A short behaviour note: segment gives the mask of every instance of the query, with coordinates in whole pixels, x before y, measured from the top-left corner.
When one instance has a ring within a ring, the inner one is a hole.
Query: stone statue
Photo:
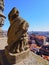
[[[7,39],[8,44],[8,48],[10,52],[15,53],[13,52],[17,53],[15,52],[20,52],[26,49],[26,47],[25,49],[27,42],[28,44],[28,36],[27,32],[29,25],[23,18],[19,17],[19,11],[14,7],[11,11],[8,16],[10,22],[10,26],[8,30],[7,37],[8,35],[8,41]]]

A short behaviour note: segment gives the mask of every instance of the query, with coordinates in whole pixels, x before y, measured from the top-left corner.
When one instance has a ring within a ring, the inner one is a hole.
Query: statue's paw
[[[24,47],[23,49],[20,49],[20,52],[24,51]]]
[[[15,50],[11,50],[13,51],[9,51],[12,53],[16,53]]]
[[[19,49],[16,49],[15,52],[18,53],[20,52]]]
[[[26,50],[29,48],[27,47],[23,48]]]

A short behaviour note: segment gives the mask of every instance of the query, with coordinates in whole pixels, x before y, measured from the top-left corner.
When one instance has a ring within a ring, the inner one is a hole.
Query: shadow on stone
[[[12,65],[10,64],[9,63],[7,59],[5,54],[5,50],[0,50],[0,65]]]
[[[4,52],[7,51],[7,47],[6,50],[0,50],[0,65],[12,65],[16,63],[16,64],[27,58],[29,55],[29,49],[26,51],[22,51],[24,52],[13,54],[8,52]]]
[[[5,54],[8,60],[11,65],[16,64],[27,58],[29,55],[29,49],[27,49],[27,50],[20,53],[11,53],[8,51],[8,47],[5,47]]]

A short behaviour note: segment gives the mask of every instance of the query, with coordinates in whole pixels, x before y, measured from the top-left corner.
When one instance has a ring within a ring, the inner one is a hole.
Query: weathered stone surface
[[[20,56],[18,57],[22,60],[21,61],[20,60],[18,64],[18,62],[14,64],[10,64],[8,61],[7,57],[6,57],[4,48],[7,44],[7,38],[0,38],[0,65],[49,65],[49,61],[48,61],[37,55],[30,51],[29,52],[28,54],[30,55],[25,58],[21,59]],[[17,52],[17,56],[18,55],[21,53],[18,54]],[[20,52],[22,53],[24,52]],[[6,50],[7,50],[7,49],[6,48]],[[7,52],[8,54],[8,51]]]
[[[4,25],[4,21],[6,17],[5,17],[3,13],[4,7],[4,1],[2,0],[0,0],[0,33],[1,37],[3,35],[2,32],[2,28],[1,27]]]
[[[16,53],[14,54],[9,52],[6,46],[5,53],[5,54],[7,58],[9,63],[12,64],[16,64],[27,58],[29,55],[29,49],[20,53]]]
[[[17,9],[15,8],[13,8],[9,14],[8,17],[10,21],[10,26],[7,34],[8,38],[7,40],[8,46],[5,47],[5,54],[8,61],[11,65],[16,64],[27,58],[29,56],[29,52],[27,44],[28,42],[28,36],[27,32],[29,25],[23,18],[19,17],[19,13]],[[23,51],[23,52],[22,53],[22,51]],[[18,54],[18,52],[19,52],[19,53]]]
[[[41,57],[33,53],[33,52],[30,51],[28,52],[28,56],[26,55],[27,56],[26,59],[25,56],[24,56],[25,55],[24,52],[21,52],[21,53],[17,54],[17,56],[15,55],[18,60],[17,60],[15,64],[11,63],[7,60],[10,59],[10,58],[7,59],[6,56],[4,52],[2,52],[2,55],[0,55],[1,57],[0,57],[0,62],[2,62],[2,65],[39,65],[40,64],[40,65],[49,65],[49,62]],[[4,60],[3,57],[4,57]],[[2,55],[4,55],[2,56]],[[22,54],[22,55],[21,54]],[[24,55],[23,54],[24,54]],[[14,55],[13,56],[14,56]],[[20,59],[19,59],[20,58]],[[2,60],[1,60],[2,59]],[[12,59],[11,59],[12,60]],[[18,61],[18,62],[17,62]]]
[[[13,54],[7,53],[5,53],[10,55],[7,55],[8,59],[9,62],[14,65],[23,65],[21,64],[26,65],[40,65],[38,64],[43,65],[48,65],[49,63],[49,62],[45,60],[39,56],[30,51],[29,52],[29,48],[27,51],[23,51],[23,52],[17,54]],[[15,60],[16,60],[16,61],[15,62]]]
[[[16,19],[19,15],[19,11],[14,7],[10,12],[8,16],[8,17],[10,21],[10,26],[14,21],[15,23],[15,17]],[[17,19],[17,21],[18,21],[18,20]]]
[[[4,0],[0,0],[0,10],[1,8],[3,12],[4,9]]]
[[[10,26],[7,34],[8,38],[7,43],[8,41],[8,47],[10,52],[20,52],[24,50],[23,46],[24,48],[25,46],[28,41],[27,42],[25,38],[29,39],[28,38],[28,35],[27,37],[28,34],[26,35],[29,25],[23,18],[19,17],[19,11],[14,7],[9,14],[8,17],[10,21]],[[25,43],[24,41],[25,39]],[[24,43],[23,44],[23,42],[24,42]]]
[[[13,65],[49,65],[49,62],[46,60],[45,60],[39,56],[35,54],[32,52],[30,52],[29,55],[29,57],[20,62],[16,64]]]
[[[10,44],[13,43],[19,40],[19,38],[22,36],[23,33],[25,32],[26,29],[28,28],[28,23],[26,23],[25,21],[22,21],[22,23],[19,23],[19,22],[21,22],[20,20],[17,24],[17,21],[12,26],[10,26],[7,36],[8,35],[8,44]],[[23,25],[22,24],[23,23]],[[19,24],[18,23],[19,23]],[[12,33],[13,32],[13,33]],[[12,39],[11,39],[12,38]]]
[[[2,0],[0,0],[0,23],[0,27],[3,27],[1,25],[5,24],[4,23],[4,19],[6,18],[2,12],[3,12],[4,8],[4,1]]]

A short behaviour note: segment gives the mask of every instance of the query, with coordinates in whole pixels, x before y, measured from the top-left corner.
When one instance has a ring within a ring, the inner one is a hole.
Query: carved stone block
[[[16,64],[27,58],[29,55],[29,49],[20,53],[17,53],[13,54],[9,52],[8,47],[5,48],[5,53],[9,63],[12,64]]]

